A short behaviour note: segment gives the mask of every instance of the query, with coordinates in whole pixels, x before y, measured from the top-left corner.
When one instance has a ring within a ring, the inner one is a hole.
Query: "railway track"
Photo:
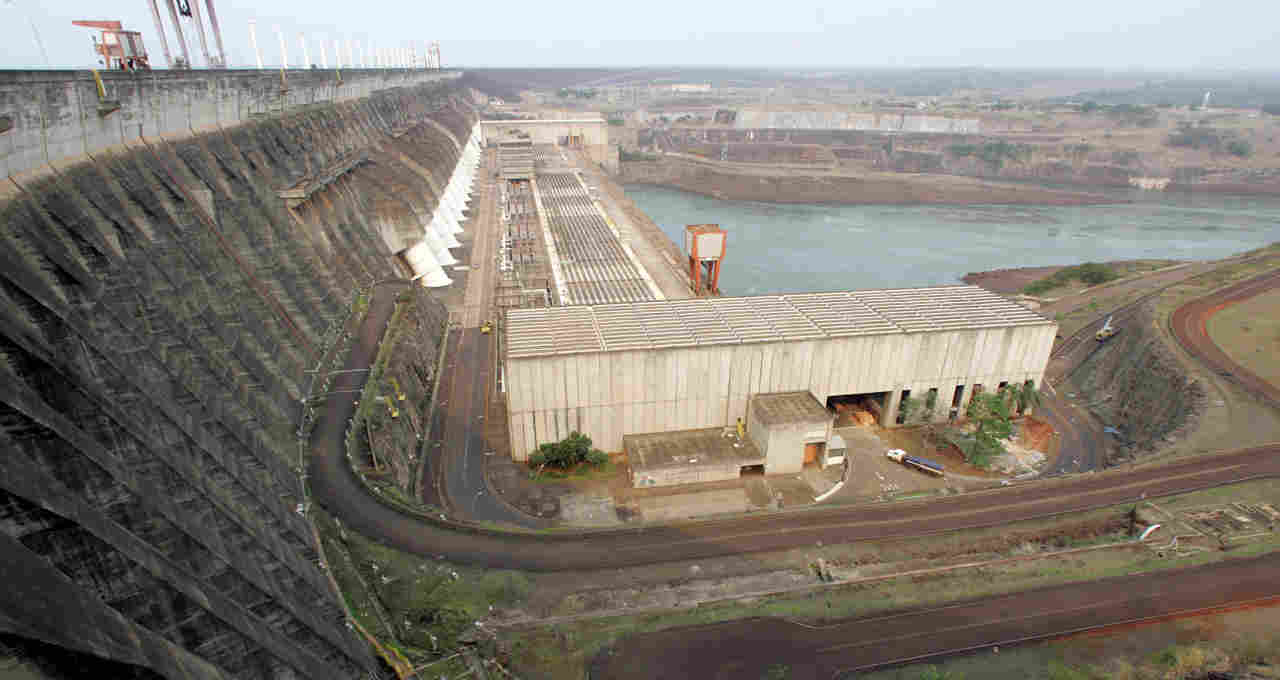
[[[353,371],[344,375],[343,388],[353,391],[328,400],[313,429],[311,478],[314,497],[351,529],[406,552],[484,566],[539,571],[594,570],[789,549],[817,543],[837,543],[891,537],[907,537],[1058,515],[1133,501],[1142,495],[1155,497],[1251,479],[1280,476],[1280,443],[1133,471],[1121,471],[1020,485],[988,493],[971,493],[909,505],[909,511],[901,504],[823,507],[811,510],[751,517],[607,530],[528,533],[431,516],[408,514],[377,501],[356,479],[345,459],[345,425],[355,410],[354,399],[365,374]],[[380,329],[390,315],[396,289],[379,287],[345,369],[367,368],[376,354]],[[484,451],[483,420],[471,417],[449,423],[447,447]],[[488,360],[488,346],[466,349],[473,343],[482,343],[489,337],[470,332],[460,339],[461,358],[477,366]]]
[[[1170,287],[1198,279],[1215,271],[1210,270],[1186,278],[1172,281],[1146,292],[1137,298],[1108,312],[1097,315],[1078,330],[1056,344],[1050,354],[1050,359],[1060,359],[1068,356],[1087,339],[1092,339],[1096,331],[1108,316],[1115,316],[1116,321],[1126,320],[1140,309],[1142,304],[1166,291]],[[1245,264],[1266,258],[1267,254],[1241,258],[1233,264]]]

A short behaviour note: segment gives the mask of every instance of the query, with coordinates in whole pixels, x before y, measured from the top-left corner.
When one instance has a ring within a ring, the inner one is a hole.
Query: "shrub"
[[[1066,284],[1073,280],[1078,280],[1091,286],[1101,284],[1119,277],[1109,266],[1099,263],[1087,262],[1077,266],[1065,268],[1048,277],[1043,278],[1028,285],[1022,290],[1028,295],[1040,295]]]
[[[532,453],[529,458],[530,465],[539,467],[543,465],[566,470],[582,462],[591,460],[593,455],[598,454],[607,460],[607,455],[597,449],[593,449],[591,438],[574,430],[564,440],[554,443],[546,443],[539,446],[538,450]]]
[[[1184,123],[1166,139],[1166,145],[1174,147],[1180,147],[1198,149],[1208,149],[1214,151],[1220,150],[1226,141],[1226,136],[1222,132],[1212,128],[1203,126],[1194,126]]]
[[[601,466],[609,462],[609,455],[599,449],[592,449],[586,456],[585,461],[596,466]]]
[[[1229,153],[1238,157],[1249,157],[1252,153],[1252,147],[1249,142],[1242,140],[1233,140],[1227,143],[1226,148]]]
[[[1092,285],[1097,285],[1103,283],[1118,277],[1111,268],[1103,264],[1087,262],[1075,268],[1075,278],[1085,283]]]

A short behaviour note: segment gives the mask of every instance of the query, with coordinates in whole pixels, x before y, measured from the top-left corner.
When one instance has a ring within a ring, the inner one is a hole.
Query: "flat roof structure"
[[[553,262],[553,273],[561,300],[566,304],[620,303],[660,299],[662,294],[628,245],[622,242],[613,226],[599,208],[579,176],[568,172],[538,173],[534,186],[535,198],[547,227]]]
[[[809,391],[794,391],[780,393],[756,394],[751,397],[752,411],[751,416],[761,424],[768,426],[799,424],[830,423],[834,417]]]
[[[1031,310],[975,285],[954,285],[921,288],[881,289],[739,297],[723,297],[572,306],[508,312],[508,358],[516,358],[684,347],[694,347],[864,336],[972,330],[1054,324]]]
[[[765,456],[748,438],[740,440],[734,435],[726,436],[724,427],[680,431],[627,435],[623,444],[635,487],[664,486],[682,483],[717,481],[738,478],[742,466],[765,465]]]

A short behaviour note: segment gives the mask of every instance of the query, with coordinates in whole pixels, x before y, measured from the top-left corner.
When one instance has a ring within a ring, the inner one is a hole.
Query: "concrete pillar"
[[[884,410],[883,422],[882,425],[887,428],[896,427],[896,420],[901,399],[902,386],[896,386],[888,395],[887,404]]]

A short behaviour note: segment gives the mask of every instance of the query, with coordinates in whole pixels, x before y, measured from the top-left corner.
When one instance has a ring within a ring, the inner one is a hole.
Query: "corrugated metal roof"
[[[933,332],[1050,324],[1049,320],[1018,304],[976,286],[958,285],[921,288],[864,290],[743,297],[726,297],[513,310],[508,313],[507,334],[508,357],[515,358],[551,355],[814,339],[902,333]]]

